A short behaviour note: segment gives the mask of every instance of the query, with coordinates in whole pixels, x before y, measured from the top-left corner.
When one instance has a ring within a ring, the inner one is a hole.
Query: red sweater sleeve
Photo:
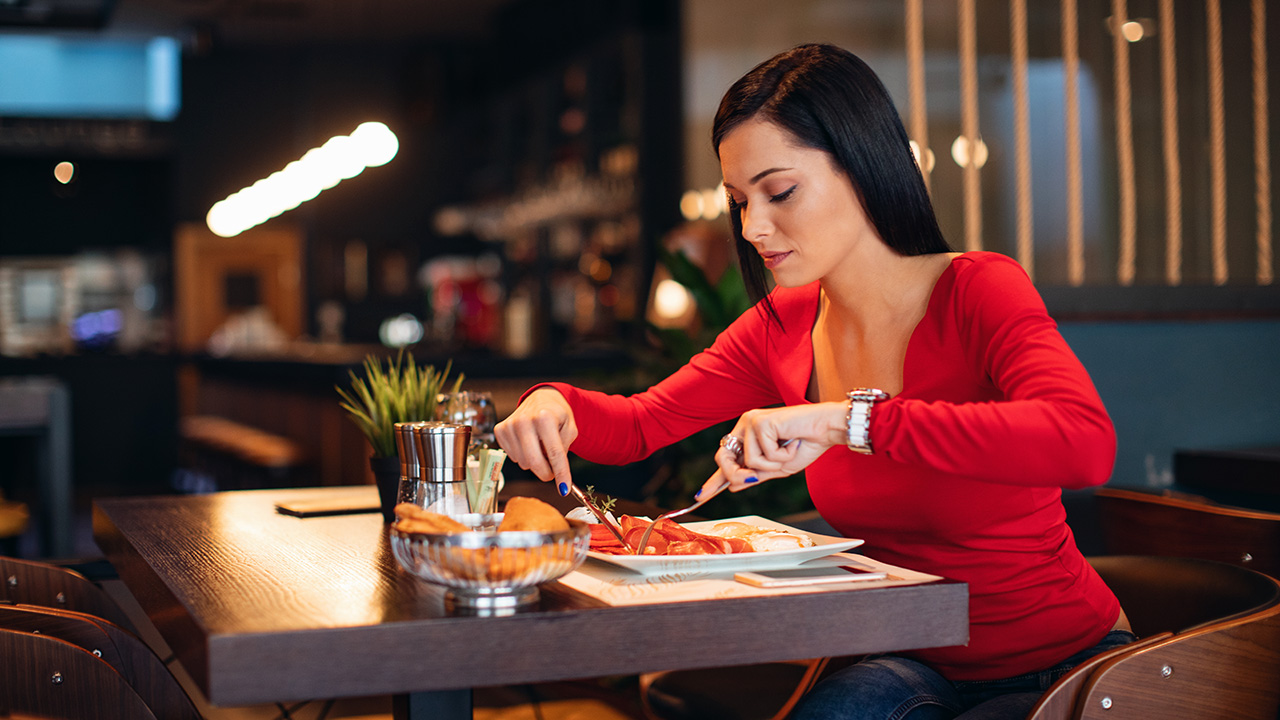
[[[1063,339],[1022,267],[1009,258],[991,253],[973,253],[955,261],[963,264],[954,275],[955,287],[951,293],[935,293],[934,301],[947,303],[948,307],[932,308],[926,316],[953,326],[965,356],[953,361],[969,363],[968,371],[993,386],[993,396],[985,401],[955,402],[899,397],[876,405],[871,429],[872,447],[892,460],[1003,483],[1078,488],[1106,483],[1113,469],[1116,447],[1114,427],[1085,369]]]
[[[778,403],[780,399],[766,366],[767,340],[762,312],[757,308],[746,312],[718,337],[711,347],[699,354],[672,375],[646,391],[632,396],[613,395],[581,389],[562,383],[547,383],[565,396],[573,410],[580,434],[569,449],[584,459],[596,463],[620,465],[641,460],[660,448],[678,441],[706,427],[738,416],[747,410]]]

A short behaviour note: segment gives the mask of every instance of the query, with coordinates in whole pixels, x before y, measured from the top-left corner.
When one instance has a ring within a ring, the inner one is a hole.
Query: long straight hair
[[[909,256],[951,251],[938,225],[922,175],[911,150],[907,134],[891,98],[874,71],[853,53],[829,44],[805,44],[779,54],[755,67],[730,87],[721,102],[713,123],[712,142],[718,158],[722,141],[730,131],[748,120],[759,118],[775,124],[793,136],[801,145],[826,152],[849,178],[865,212],[881,239],[896,252]],[[729,212],[740,265],[752,301],[764,300],[768,312],[777,320],[777,313],[768,297],[767,273],[757,252],[743,237],[740,209]]]

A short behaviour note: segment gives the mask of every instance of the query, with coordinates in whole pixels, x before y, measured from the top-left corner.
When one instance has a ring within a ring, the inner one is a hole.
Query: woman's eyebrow
[[[764,170],[754,176],[749,180],[749,184],[755,184],[765,177],[773,173],[791,170],[792,168],[775,167]],[[728,183],[724,183],[726,188],[733,188],[734,186]]]

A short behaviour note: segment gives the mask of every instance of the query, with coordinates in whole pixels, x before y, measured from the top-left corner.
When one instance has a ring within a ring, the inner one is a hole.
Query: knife
[[[620,527],[615,524],[608,516],[593,503],[588,498],[576,485],[571,482],[567,483],[571,493],[575,498],[592,512],[597,518],[629,551],[631,548],[624,538]]]

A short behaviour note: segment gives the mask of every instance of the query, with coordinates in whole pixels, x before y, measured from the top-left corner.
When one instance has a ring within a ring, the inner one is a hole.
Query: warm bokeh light
[[[932,149],[925,149],[922,157],[921,145],[916,140],[910,140],[909,145],[919,167],[925,173],[931,173],[935,164],[935,155]]]
[[[64,185],[70,183],[74,176],[75,172],[75,167],[73,163],[67,161],[63,161],[56,164],[54,170],[54,176],[57,181]]]
[[[1140,22],[1131,20],[1122,24],[1121,31],[1123,37],[1131,43],[1140,41],[1145,36],[1145,30]]]
[[[713,220],[728,211],[728,201],[723,182],[717,188],[713,189],[696,190],[692,189],[685,192],[682,197],[680,207],[682,215],[687,221],[694,221],[700,219]]]
[[[398,138],[384,123],[368,122],[360,125],[351,135],[333,137],[321,146],[308,151],[299,160],[214,204],[207,214],[206,222],[211,232],[224,237],[231,237],[296,207],[318,196],[321,192],[361,173],[365,168],[384,165],[396,156],[399,148]]]
[[[664,279],[658,285],[655,291],[654,302],[654,310],[661,318],[672,319],[681,317],[689,310],[692,304],[692,299],[690,294],[684,286],[672,279]]]
[[[959,136],[954,141],[951,148],[951,153],[954,161],[961,167],[967,167],[970,162],[970,143],[967,137]],[[982,168],[988,158],[988,149],[984,141],[980,137],[976,143],[972,158],[973,164],[978,168]]]
[[[698,190],[688,190],[683,194],[680,205],[682,215],[685,219],[690,221],[698,219],[702,215],[703,209],[703,196]]]

